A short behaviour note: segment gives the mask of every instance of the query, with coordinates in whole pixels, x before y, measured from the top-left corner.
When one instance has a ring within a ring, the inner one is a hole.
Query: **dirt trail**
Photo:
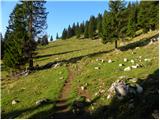
[[[66,81],[65,82],[59,97],[58,101],[56,103],[56,107],[55,111],[57,112],[53,115],[53,118],[73,118],[75,117],[72,112],[71,112],[69,108],[70,106],[68,103],[70,91],[71,91],[72,83],[73,78],[74,80],[74,75],[69,66],[67,66],[68,72],[68,77]]]
[[[60,95],[58,101],[56,102],[56,106],[54,116],[53,114],[52,118],[60,119],[60,118],[64,119],[81,118],[86,118],[87,116],[85,115],[86,113],[79,116],[78,114],[78,116],[73,113],[70,109],[70,107],[69,109],[70,105],[69,102],[68,102],[70,98],[69,97],[70,92],[72,88],[72,83],[74,79],[74,72],[73,72],[71,67],[69,66],[67,66],[68,72],[68,77],[66,81],[65,82]],[[83,93],[83,96],[89,96],[87,95],[89,94],[85,95],[85,93],[87,92]],[[82,95],[82,91],[80,94],[78,91],[79,95]]]

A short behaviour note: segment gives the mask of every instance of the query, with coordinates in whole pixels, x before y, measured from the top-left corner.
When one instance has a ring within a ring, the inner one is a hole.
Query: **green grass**
[[[74,74],[74,79],[72,82],[72,87],[70,95],[73,99],[77,98],[79,96],[78,91],[81,85],[83,85],[87,82],[89,84],[87,88],[91,98],[95,98],[95,94],[99,89],[103,89],[106,91],[96,102],[95,108],[99,108],[102,106],[108,105],[112,103],[112,101],[107,99],[107,91],[111,84],[118,79],[119,76],[123,76],[134,77],[141,79],[145,79],[151,74],[158,69],[158,44],[147,45],[140,48],[131,50],[131,49],[121,52],[113,51],[108,53],[106,52],[114,48],[114,43],[109,43],[105,45],[100,42],[102,41],[98,39],[96,40],[84,39],[78,40],[74,37],[68,40],[60,40],[53,42],[46,46],[39,46],[37,52],[37,56],[42,56],[34,59],[34,65],[38,65],[40,66],[45,65],[51,62],[66,60],[79,57],[79,59],[75,59],[75,61],[68,61],[68,64],[72,70]],[[8,80],[4,78],[8,74],[4,69],[1,73],[4,79],[1,83],[2,87],[2,97],[1,101],[2,111],[2,118],[49,118],[50,114],[49,110],[54,109],[55,104],[54,103],[57,99],[60,93],[65,81],[68,76],[67,66],[63,65],[57,68],[51,68],[44,70],[36,71],[32,73],[25,77],[21,77],[16,79],[12,78]],[[124,63],[122,58],[133,59],[137,62],[135,63],[143,64],[143,67],[126,72],[123,71],[124,68],[132,65],[130,61],[125,63]],[[133,39],[132,41],[130,40],[126,43],[131,43],[137,41],[139,41],[152,36],[156,34],[159,31],[152,31],[147,34],[143,34]],[[53,103],[38,107],[34,106],[36,101],[43,98],[47,98],[53,101]],[[17,99],[21,102],[13,106],[11,103],[13,99]],[[107,61],[103,63],[95,60],[98,58]],[[138,56],[142,56],[142,62],[139,62],[136,58],[140,57]],[[151,62],[145,62],[144,59],[147,58],[151,58]],[[118,65],[122,62],[126,65],[120,68]],[[122,113],[118,114],[117,112],[117,116],[121,117],[125,114]],[[115,62],[111,63],[106,62],[111,59]],[[94,67],[100,67],[100,70],[95,70]],[[62,80],[58,79],[63,76],[65,78]],[[114,113],[110,112],[111,116]],[[136,111],[133,116],[135,117]],[[133,51],[136,54],[132,54]],[[141,109],[142,111],[145,109]]]
[[[58,67],[60,68],[40,71],[35,71],[37,72],[33,73],[26,77],[23,77],[17,80],[15,80],[11,83],[6,83],[3,85],[3,81],[2,84],[2,112],[2,117],[6,118],[13,117],[13,118],[17,115],[18,115],[17,118],[27,118],[31,117],[34,113],[50,109],[55,106],[54,105],[54,104],[47,105],[39,108],[37,109],[31,109],[35,107],[35,105],[36,101],[40,99],[46,98],[51,100],[52,101],[58,100],[57,99],[58,97],[61,89],[63,86],[65,79],[67,79],[68,74],[66,68],[64,67]],[[21,101],[15,105],[12,105],[11,102],[15,99]],[[65,78],[62,80],[58,79],[63,76]],[[28,108],[30,109],[25,111],[25,109],[28,109]],[[6,87],[4,88],[3,88],[3,86],[4,86]],[[25,112],[23,112],[24,109]],[[47,116],[47,115],[48,114],[44,115]]]

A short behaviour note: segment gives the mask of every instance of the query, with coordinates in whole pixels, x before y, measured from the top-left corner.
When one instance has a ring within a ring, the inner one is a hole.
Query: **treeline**
[[[102,38],[102,42],[105,43],[113,41],[115,41],[115,46],[117,49],[117,40],[122,39],[128,36],[129,37],[133,37],[136,35],[136,31],[142,29],[144,33],[149,32],[147,31],[158,29],[159,23],[159,1],[146,1],[134,2],[130,2],[126,5],[126,1],[122,1],[118,0],[120,1],[109,1],[109,10],[104,12],[104,14],[98,14],[97,18],[96,16],[91,16],[89,20],[85,22],[75,24],[74,22],[72,26],[69,25],[67,29],[66,28],[63,30],[61,38],[63,39],[67,39],[73,36],[75,36],[78,38],[89,38],[94,39],[98,37]]]

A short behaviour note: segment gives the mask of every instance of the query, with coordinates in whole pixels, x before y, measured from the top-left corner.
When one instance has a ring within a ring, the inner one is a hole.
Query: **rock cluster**
[[[108,89],[108,94],[107,99],[108,99],[114,96],[114,95],[118,96],[116,97],[121,100],[122,99],[130,93],[133,94],[139,94],[143,92],[143,88],[138,84],[137,83],[131,84],[133,83],[128,84],[124,83],[126,82],[122,80],[117,80],[116,82],[112,83],[111,87]],[[137,79],[131,79],[131,81],[136,82],[137,82]]]

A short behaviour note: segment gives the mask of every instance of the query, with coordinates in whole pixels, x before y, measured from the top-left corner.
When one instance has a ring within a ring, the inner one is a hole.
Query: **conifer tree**
[[[24,65],[28,60],[29,64],[29,68],[32,68],[33,66],[33,57],[32,59],[33,52],[36,48],[36,43],[35,39],[38,38],[47,26],[46,21],[47,13],[45,10],[45,6],[44,8],[45,1],[21,1],[20,3],[16,5],[15,9],[13,11],[10,16],[9,24],[7,28],[7,31],[5,35],[5,46],[6,50],[5,48],[4,60],[5,65],[12,68],[17,68],[19,69],[21,65]],[[14,54],[13,52],[14,50]]]
[[[93,39],[95,34],[96,28],[96,21],[94,16],[91,16],[90,18],[88,30],[89,34],[89,38]]]
[[[122,28],[122,25],[121,25],[123,22],[123,16],[120,15],[122,14],[120,14],[123,9],[124,11],[125,5],[124,1],[118,0],[116,1],[109,1],[109,7],[111,15],[110,16],[112,19],[112,31],[114,31],[112,34],[112,38],[113,38],[115,42],[115,46],[116,50],[118,46],[117,45],[117,40],[118,40],[120,36],[120,32]]]
[[[79,23],[77,23],[76,28],[76,37],[79,38],[80,38],[80,34],[81,35]]]
[[[88,30],[89,26],[89,22],[87,20],[85,24],[85,25],[84,38],[89,38],[89,34]]]
[[[67,39],[67,30],[65,28],[62,33],[62,37],[63,41],[65,39]]]
[[[50,41],[53,41],[53,37],[51,35]],[[57,37],[56,37],[57,40],[59,38]],[[58,36],[58,32],[57,35]]]
[[[101,37],[102,35],[102,16],[99,12],[97,19],[97,24],[98,36]]]

